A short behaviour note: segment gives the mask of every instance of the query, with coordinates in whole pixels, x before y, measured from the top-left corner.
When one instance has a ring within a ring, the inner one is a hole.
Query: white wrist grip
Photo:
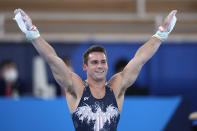
[[[37,29],[34,25],[31,25],[33,24],[29,22],[29,25],[32,27],[28,27],[28,23],[25,23],[22,16],[20,12],[18,12],[15,16],[14,21],[15,19],[17,23],[22,32],[24,32],[28,40],[32,40],[38,38],[40,35],[39,31]]]
[[[172,20],[171,20],[170,24],[167,29],[167,33],[168,31],[170,33],[173,29],[175,25],[177,20],[176,16],[173,16]]]
[[[175,25],[177,20],[176,16],[173,16],[172,20],[170,22],[169,27],[168,25],[167,29],[164,29],[161,25],[155,35],[152,35],[155,37],[163,41],[167,40],[168,36],[171,32],[173,29]]]
[[[27,29],[26,30],[26,26],[23,20],[20,12],[19,12],[15,15],[14,20],[16,20],[17,23],[22,32],[26,33]]]

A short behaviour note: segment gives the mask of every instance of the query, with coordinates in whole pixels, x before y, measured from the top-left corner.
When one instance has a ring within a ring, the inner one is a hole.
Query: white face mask
[[[5,70],[4,76],[6,81],[12,83],[16,81],[18,77],[18,74],[17,70],[13,68],[14,69],[10,69],[6,71]]]

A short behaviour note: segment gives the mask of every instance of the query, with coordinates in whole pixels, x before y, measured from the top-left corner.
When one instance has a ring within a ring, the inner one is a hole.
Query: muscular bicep
[[[123,87],[127,88],[131,86],[136,80],[140,72],[140,69],[141,71],[143,65],[139,60],[134,57],[126,66],[123,70],[122,73],[121,78],[122,76],[122,83]]]
[[[71,92],[69,93],[77,95],[76,94],[76,90],[77,86],[75,86],[74,87],[73,82],[81,82],[80,79],[74,78],[73,77],[75,76],[71,74],[73,74],[68,68],[61,58],[58,57],[54,49],[41,37],[38,38],[33,40],[32,43],[38,52],[44,59],[49,65],[53,74],[54,77],[58,84],[62,87],[66,89],[66,91]]]
[[[62,60],[62,59],[56,56],[51,62],[49,62],[50,67],[52,71],[54,77],[58,84],[63,88],[65,88],[66,92],[71,94],[74,98],[77,98],[81,96],[82,90],[83,82],[80,77],[76,74],[70,71],[68,67],[66,65]]]
[[[51,69],[53,75],[55,79],[60,86],[66,88],[70,88],[68,87],[72,86],[72,77],[71,73],[66,65],[63,61],[62,59],[57,56],[51,56],[50,62],[49,60],[48,63]]]
[[[118,98],[120,96],[125,92],[127,88],[131,86],[135,81],[143,65],[139,63],[139,61],[134,57],[126,66],[123,70],[123,71],[120,72],[114,75],[109,81],[110,87],[111,85],[114,89],[114,91]]]
[[[151,38],[151,39],[138,49],[133,59],[131,59],[122,72],[123,73],[122,78],[123,76],[123,82],[126,88],[127,87],[128,87],[132,85],[135,81],[142,67],[155,53],[158,49],[161,43],[161,41],[155,38]]]

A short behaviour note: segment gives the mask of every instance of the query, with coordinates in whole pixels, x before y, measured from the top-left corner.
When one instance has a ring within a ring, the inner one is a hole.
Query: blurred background
[[[107,79],[109,80],[112,75],[120,71],[134,55],[138,48],[148,40],[150,39],[160,25],[167,14],[174,9],[178,10],[177,17],[178,21],[168,40],[164,42],[158,51],[149,62],[145,64],[138,78],[132,87],[127,90],[120,123],[118,127],[118,131],[128,130],[143,131],[158,131],[162,130],[169,131],[185,131],[196,130],[197,122],[197,55],[197,0],[27,0],[0,0],[0,69],[1,73],[0,88],[0,130],[5,131],[53,131],[74,130],[70,114],[67,107],[65,97],[65,92],[57,85],[48,66],[38,54],[29,41],[27,41],[24,34],[22,33],[13,19],[14,16],[13,9],[20,8],[27,12],[32,19],[33,24],[37,26],[42,36],[46,40],[54,47],[59,57],[61,57],[68,66],[84,80],[86,79],[86,74],[82,69],[82,53],[90,46],[96,44],[102,45],[106,48],[108,55],[108,61],[109,69]]]

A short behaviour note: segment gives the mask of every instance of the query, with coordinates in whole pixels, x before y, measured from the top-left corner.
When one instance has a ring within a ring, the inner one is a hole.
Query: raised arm
[[[59,58],[53,48],[41,37],[39,32],[35,26],[31,24],[33,23],[32,22],[30,18],[24,11],[20,9],[16,9],[14,13],[15,13],[15,19],[19,27],[25,34],[27,38],[28,39],[29,39],[38,52],[44,59],[49,65],[52,71],[54,77],[60,86],[66,88],[67,91],[76,96],[76,92],[77,92],[73,85],[73,77],[76,79],[74,79],[75,81],[79,80],[80,82],[80,78],[69,70],[65,63]]]
[[[59,58],[54,50],[42,37],[39,37],[31,41],[33,45],[41,56],[45,59],[44,60],[48,63],[50,67],[54,77],[58,83],[61,87],[68,88],[72,86],[72,74],[64,62]]]
[[[112,78],[109,83],[114,84],[112,83],[116,83],[113,85],[120,85],[116,87],[115,91],[117,95],[118,96],[119,96],[123,95],[124,91],[130,86],[134,83],[142,67],[156,52],[160,46],[162,41],[166,40],[168,36],[168,35],[172,30],[176,22],[176,17],[175,15],[177,11],[175,10],[174,10],[169,13],[169,14],[165,19],[162,25],[162,26],[159,27],[159,29],[156,34],[152,36],[152,38],[138,49],[133,59],[131,59],[124,69],[123,70],[123,71],[117,74],[113,77]]]

